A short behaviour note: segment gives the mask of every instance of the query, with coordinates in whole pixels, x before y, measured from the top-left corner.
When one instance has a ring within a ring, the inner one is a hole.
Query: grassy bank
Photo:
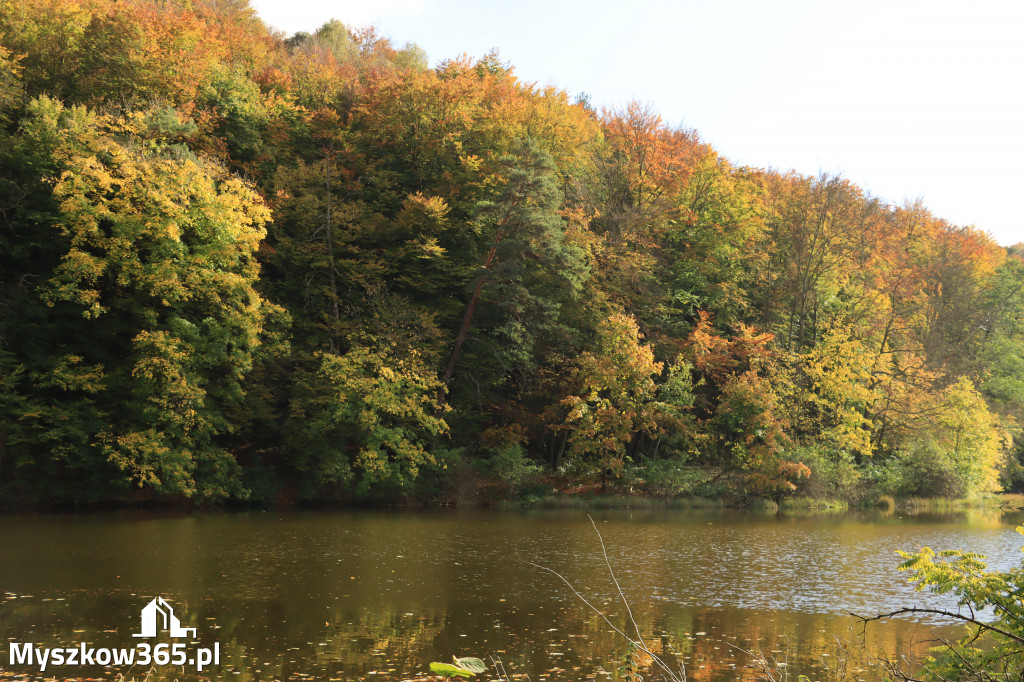
[[[496,504],[502,509],[705,509],[724,508],[747,509],[760,512],[791,514],[817,514],[842,513],[855,509],[909,514],[952,513],[973,510],[1024,510],[1024,494],[989,494],[967,499],[933,498],[897,498],[886,496],[864,500],[854,503],[840,499],[822,499],[803,496],[786,497],[779,501],[763,498],[742,498],[738,496],[709,497],[703,496],[671,496],[648,494],[641,491],[628,493],[614,492],[602,493],[592,490],[574,491],[570,489],[560,490],[549,485],[545,491],[525,493],[517,496],[510,495]]]
[[[569,509],[611,509],[615,508],[632,509],[696,509],[719,508],[724,506],[723,501],[700,497],[688,498],[668,498],[637,495],[578,495],[555,493],[540,496],[528,495],[518,499],[508,500],[501,503],[500,507],[509,509],[524,508]]]

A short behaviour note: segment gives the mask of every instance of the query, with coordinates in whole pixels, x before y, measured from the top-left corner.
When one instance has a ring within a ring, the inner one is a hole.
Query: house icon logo
[[[197,628],[182,628],[180,622],[174,614],[172,607],[161,597],[156,597],[143,608],[141,614],[141,633],[132,635],[135,637],[156,637],[159,629],[167,631],[170,637],[179,637],[196,636]]]

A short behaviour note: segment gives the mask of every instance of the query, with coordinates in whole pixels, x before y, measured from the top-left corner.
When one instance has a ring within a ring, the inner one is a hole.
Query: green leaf
[[[451,677],[455,676],[462,677],[472,677],[475,673],[450,664],[435,662],[431,662],[429,667],[430,667],[431,672],[439,674],[445,677]]]

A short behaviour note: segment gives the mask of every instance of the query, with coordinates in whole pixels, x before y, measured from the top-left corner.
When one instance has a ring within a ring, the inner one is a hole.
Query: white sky
[[[574,94],[588,92],[596,106],[622,106],[632,99],[651,103],[669,124],[695,128],[706,142],[737,164],[793,169],[805,174],[839,173],[876,195],[893,202],[921,198],[934,213],[959,225],[978,225],[1004,246],[1024,241],[1024,59],[1024,3],[1020,0],[695,0],[619,0],[521,0],[516,4],[491,0],[380,0],[373,2],[298,0],[251,0],[265,22],[286,32],[311,31],[332,17],[355,27],[372,23],[399,45],[411,40],[425,49],[433,64],[465,52],[477,57],[496,47],[524,81],[554,84]]]

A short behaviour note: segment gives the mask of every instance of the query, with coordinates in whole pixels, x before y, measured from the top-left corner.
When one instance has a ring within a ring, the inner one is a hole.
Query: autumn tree
[[[670,367],[666,381],[661,381],[664,365],[654,360],[652,347],[644,343],[635,320],[622,314],[615,314],[598,324],[595,348],[582,354],[578,360],[574,374],[574,392],[562,401],[568,412],[561,430],[565,433],[568,455],[605,479],[607,473],[620,477],[628,460],[629,447],[643,436],[653,444],[666,434],[666,427],[679,429],[687,427],[685,412],[692,404],[689,368],[683,363]]]
[[[68,109],[45,97],[31,103],[20,135],[4,159],[13,179],[5,189],[15,208],[9,215],[8,231],[16,240],[4,243],[5,270],[22,273],[10,316],[5,321],[5,338],[16,365],[14,393],[20,408],[15,432],[7,437],[14,463],[7,469],[10,484],[29,486],[33,475],[66,480],[69,475],[91,477],[100,491],[106,484],[131,485],[170,494],[207,497],[244,496],[235,459],[220,445],[220,437],[232,429],[225,412],[241,398],[242,383],[263,340],[265,320],[275,311],[253,288],[259,269],[253,257],[269,213],[249,186],[180,146],[163,144],[142,119],[104,119],[83,108]]]

